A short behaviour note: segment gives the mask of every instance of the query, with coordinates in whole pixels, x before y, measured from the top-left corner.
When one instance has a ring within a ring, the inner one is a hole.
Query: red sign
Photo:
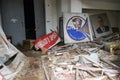
[[[1,72],[0,73],[0,80],[6,80],[4,76],[3,76]]]
[[[59,42],[60,42],[60,38],[56,32],[54,31],[42,37],[35,40],[35,48],[37,49],[41,49],[42,51],[46,51],[52,47]]]

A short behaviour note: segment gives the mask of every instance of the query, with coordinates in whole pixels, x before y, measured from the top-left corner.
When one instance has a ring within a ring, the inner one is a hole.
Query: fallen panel
[[[0,64],[1,68],[0,71],[3,76],[4,76],[5,80],[12,80],[19,71],[20,73],[20,71],[24,65],[24,62],[26,58],[26,56],[11,44],[7,39],[0,25]]]

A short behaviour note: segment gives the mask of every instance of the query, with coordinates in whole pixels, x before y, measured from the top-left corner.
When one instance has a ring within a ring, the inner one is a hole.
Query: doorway
[[[36,35],[35,26],[35,19],[34,6],[34,1],[32,0],[23,0],[24,2],[24,11],[25,25],[26,39],[36,39]]]

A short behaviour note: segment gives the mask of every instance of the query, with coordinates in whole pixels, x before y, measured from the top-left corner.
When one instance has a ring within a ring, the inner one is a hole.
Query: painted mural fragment
[[[65,43],[71,43],[72,42],[73,43],[78,42],[82,42],[91,41],[92,39],[90,27],[89,20],[89,18],[87,14],[77,14],[65,13],[64,16],[64,37]]]

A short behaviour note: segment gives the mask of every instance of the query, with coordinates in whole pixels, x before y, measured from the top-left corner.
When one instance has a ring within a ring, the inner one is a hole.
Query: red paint
[[[3,76],[1,72],[0,73],[1,78],[2,76],[2,80],[6,80],[4,76]]]
[[[34,44],[36,49],[41,49],[42,51],[46,51],[52,47],[60,41],[60,37],[58,35],[55,31],[52,32],[42,37],[35,40],[35,44]]]

